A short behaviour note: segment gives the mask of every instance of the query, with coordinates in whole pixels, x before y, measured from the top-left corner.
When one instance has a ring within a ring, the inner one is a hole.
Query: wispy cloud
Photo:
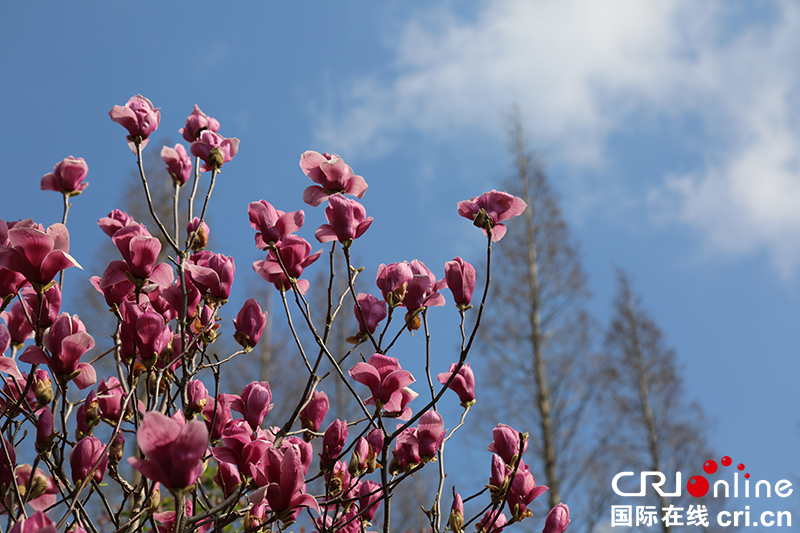
[[[395,59],[390,76],[363,76],[342,89],[340,113],[326,116],[316,133],[322,143],[335,142],[338,151],[385,154],[406,133],[417,132],[436,140],[469,130],[502,136],[498,112],[518,101],[530,119],[529,131],[532,143],[545,147],[550,157],[578,169],[602,166],[610,134],[624,130],[632,117],[643,114],[664,118],[695,117],[715,142],[696,147],[696,160],[708,162],[686,174],[668,173],[650,195],[670,220],[688,223],[702,230],[713,247],[736,254],[766,248],[780,270],[788,274],[800,260],[795,244],[800,238],[800,168],[795,154],[800,153],[799,108],[800,81],[794,67],[800,46],[800,8],[788,3],[760,4],[769,16],[750,18],[739,13],[742,4],[719,1],[699,3],[688,0],[587,2],[578,0],[487,0],[475,18],[468,21],[444,10],[433,10],[410,21],[395,42]]]

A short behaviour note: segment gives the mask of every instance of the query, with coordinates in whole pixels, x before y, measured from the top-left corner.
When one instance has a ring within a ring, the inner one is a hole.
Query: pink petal
[[[79,373],[73,380],[79,389],[83,390],[93,385],[97,382],[96,370],[88,363],[80,363],[78,366]]]
[[[146,412],[137,434],[137,442],[145,455],[150,455],[159,448],[170,444],[176,440],[180,434],[181,428],[179,423],[164,415],[156,411]]]
[[[334,229],[331,225],[327,224],[323,224],[316,230],[315,235],[316,239],[321,243],[337,240],[337,235]]]
[[[346,190],[345,192],[350,195],[355,196],[360,199],[362,198],[365,193],[368,186],[366,182],[362,176],[356,175],[352,175],[348,181]]]
[[[303,201],[308,204],[315,207],[321,204],[326,201],[329,195],[325,192],[321,186],[315,185],[317,186],[310,186],[306,188],[303,194]]]

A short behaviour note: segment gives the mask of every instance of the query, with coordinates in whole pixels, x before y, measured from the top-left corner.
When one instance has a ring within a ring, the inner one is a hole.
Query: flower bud
[[[52,412],[48,409],[43,409],[39,415],[37,423],[36,444],[35,444],[37,452],[41,455],[46,456],[50,453],[55,436],[54,429],[54,418]]]
[[[111,444],[109,448],[109,462],[112,467],[116,467],[122,459],[124,452],[124,435],[120,432]]]
[[[566,504],[560,503],[551,509],[547,517],[543,533],[563,533],[567,528],[569,521],[569,509]]]
[[[462,499],[460,494],[456,493],[452,506],[448,524],[453,533],[462,533],[462,529],[464,522],[464,508]]]
[[[203,411],[204,408],[208,402],[208,392],[204,384],[198,380],[191,380],[187,388],[188,400],[188,409],[192,416]]]
[[[34,387],[34,394],[40,406],[44,406],[49,404],[53,400],[54,394],[52,383],[49,376],[45,371],[37,370],[36,375],[36,381]]]

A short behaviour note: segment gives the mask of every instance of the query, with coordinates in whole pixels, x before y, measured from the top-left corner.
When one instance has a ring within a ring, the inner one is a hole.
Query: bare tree
[[[602,371],[604,390],[601,400],[607,431],[603,437],[604,449],[598,456],[600,462],[627,470],[671,472],[679,471],[700,473],[704,461],[714,456],[709,452],[705,434],[705,419],[700,405],[686,401],[683,386],[674,351],[665,346],[661,330],[643,309],[640,301],[631,290],[627,274],[621,270],[617,273],[619,287],[614,306],[614,314],[606,335]],[[663,518],[661,509],[674,505],[687,510],[689,505],[706,505],[712,518],[722,505],[713,498],[689,498],[684,493],[684,498],[678,499],[649,495],[658,512],[660,528],[666,533],[681,529],[669,525]],[[697,527],[693,525],[686,528],[697,531]],[[668,484],[665,488],[668,492],[672,490]],[[708,522],[714,528],[714,519]]]
[[[588,405],[594,392],[591,347],[591,322],[583,306],[588,294],[579,256],[561,212],[557,196],[551,188],[543,164],[528,150],[519,110],[515,108],[510,121],[509,137],[516,175],[507,184],[508,191],[522,198],[528,205],[521,224],[510,224],[503,245],[499,249],[493,297],[502,302],[494,313],[484,340],[491,353],[491,372],[487,373],[496,392],[488,403],[493,412],[499,413],[521,431],[531,430],[531,447],[536,456],[535,472],[544,474],[544,483],[550,487],[548,494],[550,507],[555,506],[581,482],[586,445],[580,443]]]

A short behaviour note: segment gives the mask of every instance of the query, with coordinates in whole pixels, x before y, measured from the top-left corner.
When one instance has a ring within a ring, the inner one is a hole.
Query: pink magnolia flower
[[[389,467],[389,472],[393,474],[399,472],[406,472],[422,462],[422,457],[420,456],[419,443],[417,435],[417,428],[407,428],[398,435],[393,452],[393,458]]]
[[[346,442],[348,431],[347,421],[337,419],[328,427],[323,436],[322,450],[320,457],[321,469],[324,471],[330,471],[333,467]]]
[[[470,367],[470,363],[465,363],[458,371],[455,377],[448,387],[458,394],[462,406],[466,407],[475,404],[475,379],[474,374]],[[450,366],[450,371],[438,374],[437,379],[442,384],[446,383],[459,364],[455,363]]]
[[[98,221],[98,225],[103,232],[110,237],[113,237],[114,233],[124,227],[136,224],[136,223],[132,216],[118,209],[115,209],[109,213],[107,217],[100,218]]]
[[[125,273],[129,271],[125,263],[120,261],[113,261],[106,269],[102,277],[92,276],[89,280],[93,287],[103,295],[106,302],[110,308],[120,307],[123,301],[127,300],[129,296],[133,294],[135,290],[135,285],[128,278]]]
[[[512,465],[516,460],[520,447],[520,433],[507,425],[503,424],[498,424],[493,430],[493,442],[488,446],[488,450],[500,455],[506,464]],[[528,443],[526,439],[523,448],[523,454],[527,449]]]
[[[409,263],[405,262],[393,263],[389,265],[381,264],[378,269],[376,283],[389,307],[392,308],[402,305],[405,296],[408,283],[413,279],[414,274]]]
[[[26,340],[34,336],[34,329],[27,317],[21,303],[17,300],[7,311],[0,313],[0,317],[7,323],[11,344],[17,347],[21,347]]]
[[[492,241],[497,242],[505,235],[506,229],[502,222],[523,213],[527,206],[523,200],[508,193],[493,190],[478,197],[474,197],[469,200],[458,202],[458,214],[473,221],[475,225],[483,230],[484,234],[488,235],[488,230],[492,230]]]
[[[329,400],[327,394],[322,391],[315,390],[312,394],[311,400],[302,410],[299,415],[301,422],[303,428],[314,432],[318,432],[325,417],[329,409]],[[313,437],[304,432],[304,436],[309,440]]]
[[[11,344],[11,336],[9,331],[5,324],[0,323],[0,354],[4,354],[9,348]],[[1,366],[0,370],[2,370]]]
[[[199,217],[194,217],[187,225],[187,235],[195,234],[191,244],[191,249],[196,252],[202,250],[207,246],[210,233],[210,229],[204,220],[201,225]]]
[[[550,489],[545,486],[537,486],[534,476],[530,472],[528,466],[521,462],[510,485],[507,502],[514,518],[520,520],[532,515],[528,507],[533,500]]]
[[[301,155],[300,167],[309,178],[318,185],[308,187],[304,192],[303,199],[305,203],[314,206],[319,206],[330,195],[338,192],[362,198],[368,186],[362,176],[354,175],[351,167],[347,164],[336,154],[331,155],[327,153],[321,154],[314,151],[306,151]]]
[[[217,132],[220,127],[220,123],[215,119],[202,112],[195,103],[193,111],[187,118],[184,127],[179,130],[185,140],[190,143],[195,141],[202,131],[207,130],[213,132]]]
[[[25,311],[35,324],[44,329],[51,326],[58,316],[62,300],[60,285],[56,284],[44,292],[44,297],[42,307],[40,312],[38,297],[34,289],[29,286],[22,288],[20,292]]]
[[[157,533],[175,533],[175,511],[165,511],[167,512],[155,513],[154,512],[153,517],[156,521],[157,525]],[[193,516],[194,512],[192,500],[191,498],[185,498],[185,517],[189,517]],[[206,524],[199,527],[195,530],[199,533],[205,533],[211,529],[212,524]],[[157,483],[155,487],[159,487]]]
[[[492,512],[492,510],[487,511],[477,526],[477,531],[480,533],[499,533],[503,531],[505,525],[507,524],[508,520],[507,516],[499,510]]]
[[[379,502],[384,494],[380,484],[371,480],[366,480],[360,484],[358,491],[358,505],[361,512],[361,518],[362,522],[368,522],[372,520],[379,507]]]
[[[126,269],[133,277],[143,280],[148,279],[155,269],[158,257],[161,250],[161,244],[158,239],[150,235],[145,226],[141,224],[135,224],[120,229],[112,235],[112,240],[122,255],[127,268],[118,265],[123,277]],[[115,284],[117,282],[116,278],[112,278]],[[115,264],[119,262],[111,262]]]
[[[52,477],[46,476],[44,472],[37,468],[34,474],[32,466],[28,464],[24,464],[19,466],[16,470],[17,485],[21,488],[24,487],[30,487],[29,505],[36,511],[43,511],[51,507],[56,503],[59,490],[53,481]],[[10,501],[7,501],[6,508],[11,508]]]
[[[147,478],[160,483],[171,491],[179,492],[193,486],[205,469],[203,459],[208,443],[208,431],[204,423],[196,419],[184,424],[174,418],[170,418],[156,411],[145,413],[137,433],[137,442],[146,459],[133,457],[127,458],[130,464]]]
[[[179,143],[173,148],[166,146],[162,148],[160,155],[167,167],[167,171],[170,175],[175,183],[181,186],[185,184],[192,174],[192,164],[184,146]]]
[[[275,405],[271,403],[272,397],[271,389],[267,381],[259,382],[254,381],[247,385],[242,392],[241,397],[232,395],[231,409],[242,414],[245,419],[253,430],[259,427],[262,423],[264,418],[272,408]]]
[[[311,284],[307,280],[298,279],[305,268],[314,263],[321,256],[321,250],[310,255],[311,245],[304,239],[296,235],[288,235],[275,245],[275,249],[270,249],[265,260],[254,262],[253,268],[263,279],[274,284],[278,290],[288,290],[294,288],[284,272],[278,259],[282,261],[289,276],[294,279],[301,293],[305,294]]]
[[[73,483],[77,485],[83,482],[89,475],[95,463],[99,461],[98,467],[94,470],[93,479],[98,483],[102,482],[108,463],[108,457],[106,451],[106,446],[98,439],[92,436],[87,436],[80,440],[71,453],[70,458],[70,462]]]
[[[232,494],[237,490],[241,484],[241,477],[236,466],[230,463],[220,462],[218,472],[213,478],[213,480],[222,490],[226,497],[230,496]]]
[[[191,145],[191,153],[205,162],[201,167],[202,172],[215,170],[219,170],[223,165],[231,160],[237,153],[240,142],[238,138],[225,138],[215,132],[208,130],[203,130],[198,137]]]
[[[138,354],[139,358],[144,364],[153,365],[172,339],[172,334],[161,315],[150,308],[144,309],[134,302],[126,301],[121,308],[122,322],[120,328],[120,335],[123,356],[127,359],[134,355],[134,349]]]
[[[200,291],[202,295],[216,302],[227,301],[235,275],[235,264],[233,258],[208,251],[201,251],[191,256],[185,266],[186,275]]]
[[[16,227],[8,230],[8,238],[12,246],[0,249],[0,267],[20,274],[34,285],[44,286],[51,282],[59,272],[69,267],[75,266],[82,268],[73,257],[69,255],[69,235],[67,227],[59,223],[49,227],[46,232],[37,228],[27,227]]]
[[[408,283],[406,293],[403,304],[409,312],[414,311],[423,307],[440,306],[445,305],[445,298],[438,291],[446,286],[446,279],[437,280],[435,275],[420,261],[415,259],[410,264],[413,277]]]
[[[96,374],[94,368],[88,363],[79,363],[80,357],[95,347],[95,341],[86,331],[84,324],[80,321],[77,315],[71,316],[63,312],[44,335],[43,342],[47,352],[36,346],[29,346],[21,356],[20,360],[31,364],[46,363],[59,380],[63,383],[73,380],[80,389],[85,389],[96,382]]]
[[[366,363],[362,362],[357,363],[349,372],[350,376],[356,381],[369,387],[372,394],[372,400],[379,406],[390,412],[402,412],[403,389],[415,381],[411,373],[401,368],[398,359],[375,352]]]
[[[198,380],[191,380],[188,385],[187,389],[188,403],[188,410],[192,413],[201,413],[208,402],[208,391],[204,384]]]
[[[248,352],[252,350],[257,344],[265,328],[267,319],[267,312],[262,311],[261,307],[253,297],[246,301],[237,315],[237,318],[233,320],[236,331],[233,338]]]
[[[257,232],[255,236],[255,244],[259,249],[264,250],[273,245],[285,237],[300,229],[304,223],[304,212],[300,210],[287,213],[276,209],[269,203],[264,200],[248,204],[248,212],[251,225]]]
[[[378,325],[387,315],[386,303],[374,296],[369,294],[359,293],[357,297],[357,304],[354,304],[354,313],[360,327],[358,340],[364,340],[368,338],[367,332],[374,333]],[[358,310],[360,305],[361,311]]]
[[[69,156],[54,166],[53,172],[45,175],[41,181],[41,190],[48,190],[62,193],[69,196],[74,196],[78,195],[86,189],[88,183],[83,182],[88,172],[88,167],[83,158],[76,158]]]
[[[313,496],[305,493],[304,471],[299,448],[292,446],[286,450],[280,463],[280,474],[279,479],[272,482],[266,486],[265,497],[267,503],[278,519],[285,525],[293,523],[302,507],[309,507],[319,512],[318,504]]]
[[[420,457],[424,460],[429,460],[435,457],[442,443],[446,433],[443,420],[440,414],[435,411],[431,410],[424,413],[419,420],[417,432],[417,438],[419,442],[419,449]]]
[[[325,211],[328,224],[321,225],[315,232],[315,236],[320,243],[335,240],[341,243],[348,248],[353,240],[363,235],[373,221],[373,217],[366,217],[365,208],[357,201],[347,198],[340,194],[332,194],[328,200],[329,204]]]
[[[127,129],[129,133],[128,139],[131,150],[137,154],[137,144],[142,149],[147,145],[149,135],[153,133],[158,127],[161,119],[160,112],[160,108],[155,108],[150,100],[140,95],[137,95],[130,98],[125,106],[121,106],[115,105],[109,113],[110,118]]]
[[[49,453],[50,448],[55,437],[54,430],[54,418],[51,410],[46,408],[40,410],[37,422],[37,428],[35,446],[38,453],[43,454]]]
[[[464,507],[462,498],[459,493],[456,493],[451,507],[451,511],[448,522],[450,529],[455,532],[461,532],[464,522]]]
[[[560,503],[551,509],[547,516],[543,533],[563,533],[567,528],[569,521],[569,509],[567,505],[563,503]]]
[[[9,533],[57,533],[56,525],[43,511],[39,510],[26,519],[23,515],[9,531]]]
[[[214,442],[218,441],[222,436],[223,432],[227,425],[231,422],[232,418],[230,403],[232,400],[228,394],[221,394],[218,402],[212,395],[207,398],[208,401],[203,409],[203,417],[210,435],[210,439]]]
[[[456,257],[453,261],[450,261],[445,264],[445,278],[447,286],[451,290],[456,304],[459,308],[465,310],[469,308],[476,281],[476,272],[474,267],[460,257]]]
[[[102,379],[98,385],[97,398],[101,417],[114,423],[117,422],[122,414],[122,404],[124,395],[124,391],[118,378],[112,376],[107,379]],[[126,409],[126,417],[133,413],[133,406],[130,400]]]

